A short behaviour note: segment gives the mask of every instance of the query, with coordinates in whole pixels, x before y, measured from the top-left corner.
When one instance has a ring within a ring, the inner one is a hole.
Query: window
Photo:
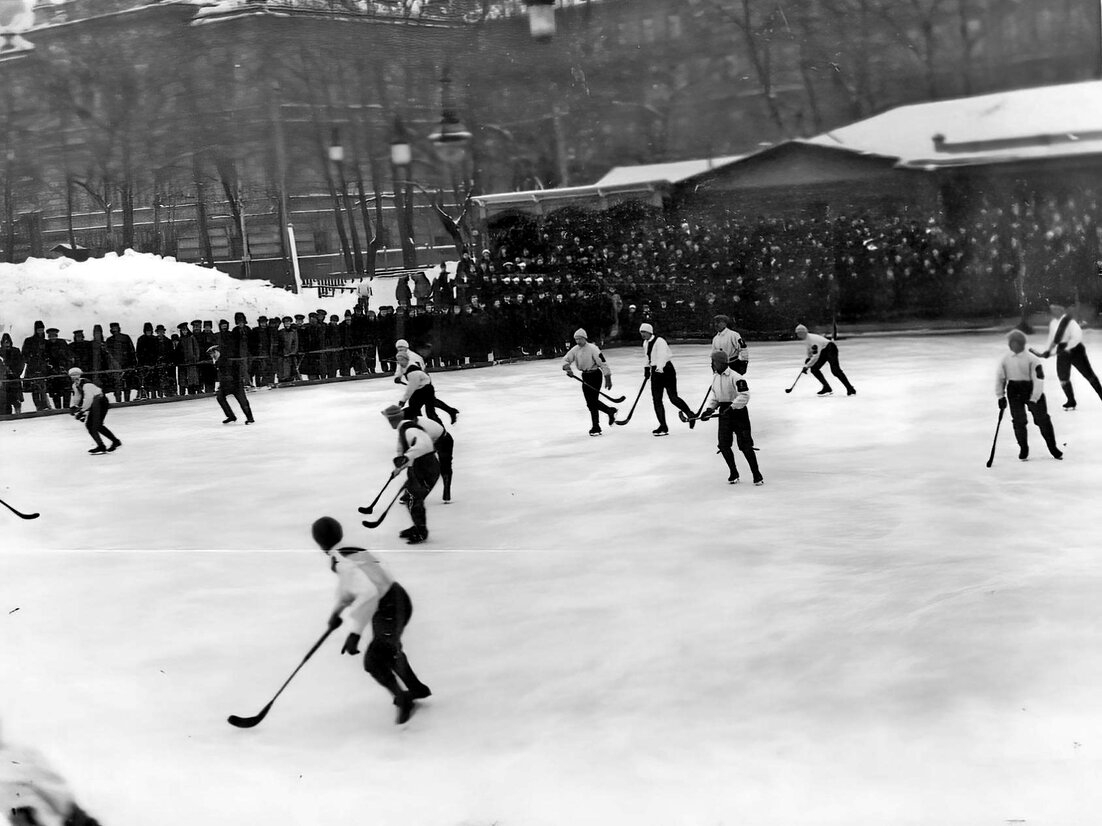
[[[643,41],[646,43],[654,43],[656,39],[654,20],[648,17],[642,21],[642,27]]]
[[[670,14],[667,19],[668,31],[668,37],[671,39],[676,39],[683,36],[683,30],[680,15],[676,14]]]

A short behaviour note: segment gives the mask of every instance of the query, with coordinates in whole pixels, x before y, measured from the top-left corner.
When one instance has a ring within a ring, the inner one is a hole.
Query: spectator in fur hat
[[[50,405],[48,398],[46,384],[46,377],[51,373],[47,355],[45,327],[43,321],[35,321],[33,334],[24,340],[21,353],[23,361],[25,365],[24,388],[29,391],[36,410],[49,409]]]

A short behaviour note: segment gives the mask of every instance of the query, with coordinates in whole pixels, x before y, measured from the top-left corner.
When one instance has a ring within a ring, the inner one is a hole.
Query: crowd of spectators
[[[539,224],[523,223],[500,229],[493,249],[463,254],[452,276],[443,267],[431,278],[402,276],[395,292],[395,305],[372,310],[364,297],[340,317],[320,311],[306,315],[250,321],[239,313],[233,323],[192,320],[169,330],[150,321],[136,341],[112,323],[107,337],[97,323],[89,340],[80,329],[68,339],[41,323],[19,348],[6,333],[0,340],[0,414],[20,411],[26,393],[38,409],[68,406],[66,370],[76,365],[118,401],[212,392],[217,379],[206,349],[217,342],[250,386],[264,386],[393,370],[396,340],[405,338],[435,367],[456,367],[517,357],[562,355],[579,326],[603,343],[636,342],[639,323],[647,321],[668,338],[709,336],[715,314],[728,314],[749,338],[777,337],[797,323],[1014,315],[1057,296],[1064,304],[1098,299],[1100,198],[1093,192],[999,200],[978,199],[951,219],[943,214],[857,214],[829,217],[750,217],[728,214],[705,220],[683,220],[638,204],[625,204],[603,213],[563,209]]]

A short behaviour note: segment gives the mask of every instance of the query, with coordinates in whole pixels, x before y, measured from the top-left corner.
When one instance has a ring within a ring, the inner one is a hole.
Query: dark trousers
[[[656,416],[661,427],[665,429],[667,425],[662,397],[664,391],[671,403],[690,418],[695,414],[677,394],[677,377],[673,362],[667,364],[662,372],[652,371],[650,380],[653,403]]]
[[[615,415],[615,409],[601,402],[599,394],[603,381],[603,373],[597,369],[582,372],[583,396],[591,416],[592,428],[600,429],[598,417],[599,412],[603,412],[611,416]]]
[[[1076,402],[1073,388],[1070,379],[1072,365],[1076,368],[1100,397],[1102,399],[1102,385],[1093,370],[1090,363],[1084,346],[1080,344],[1072,348],[1057,351],[1057,376],[1065,393],[1068,405],[1074,406]]]
[[[407,403],[407,412],[409,417],[421,415],[422,408],[429,418],[438,423],[441,423],[435,409],[444,410],[451,418],[453,425],[458,411],[437,398],[435,392],[435,388],[430,384],[420,388],[413,393]]]
[[[1007,383],[1007,399],[1016,440],[1019,446],[1022,458],[1028,455],[1027,410],[1032,415],[1034,423],[1039,429],[1046,445],[1052,456],[1062,455],[1056,443],[1053,425],[1047,409],[1046,397],[1042,394],[1037,402],[1031,402],[1032,381],[1012,381]]]
[[[46,389],[46,379],[37,377],[29,377],[24,380],[23,386],[29,393],[35,406],[36,410],[50,409],[50,406]]]
[[[216,397],[223,412],[228,419],[237,419],[235,415],[227,401],[227,396],[231,395],[236,398],[245,416],[247,421],[253,421],[253,414],[243,385],[239,382],[220,382]]]
[[[840,368],[839,361],[838,348],[834,342],[828,342],[819,355],[818,359],[810,367],[810,371],[820,382],[825,389],[831,389],[822,372],[824,366],[829,365],[833,375],[839,379],[848,392],[854,390],[845,374]]]
[[[441,475],[441,465],[435,452],[415,459],[407,473],[406,490],[409,495],[408,509],[414,526],[427,534],[427,523],[425,507],[425,500]]]
[[[402,648],[401,636],[412,615],[412,603],[406,591],[395,582],[381,598],[372,619],[372,639],[364,655],[364,669],[396,698],[403,692],[397,680],[401,680],[407,690],[428,690],[414,673]]]
[[[440,477],[443,484],[443,497],[445,501],[450,501],[453,466],[454,440],[450,433],[445,432],[441,438],[434,445],[440,468]]]
[[[105,436],[113,443],[119,443],[117,437],[103,424],[108,411],[110,404],[106,396],[100,395],[94,398],[86,416],[85,423],[86,428],[98,448],[105,448],[101,436]]]
[[[726,462],[732,475],[737,477],[738,473],[731,445],[737,440],[737,446],[744,456],[750,468],[754,482],[762,479],[755,454],[748,408],[729,408],[719,414],[717,430],[718,447]]]

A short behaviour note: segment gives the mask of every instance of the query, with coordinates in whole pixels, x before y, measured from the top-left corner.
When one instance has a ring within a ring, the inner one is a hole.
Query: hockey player
[[[729,327],[729,318],[722,313],[713,317],[716,333],[712,341],[712,352],[721,352],[727,357],[728,363],[738,375],[745,375],[748,368],[748,356],[746,344],[739,334]]]
[[[448,475],[445,481],[445,501],[450,501],[451,465],[453,440],[440,423],[409,416],[410,412],[392,404],[382,412],[390,424],[398,432],[397,453],[393,460],[396,471],[407,470],[406,492],[408,496],[407,506],[414,525],[398,534],[410,544],[419,544],[427,540],[429,533],[427,527],[425,500],[446,467]],[[437,456],[437,442],[445,456]]]
[[[398,370],[402,370],[406,381],[406,390],[399,404],[410,409],[413,416],[419,416],[423,408],[427,416],[435,422],[441,423],[436,411],[437,407],[448,413],[452,424],[456,423],[459,411],[438,399],[435,394],[435,388],[430,377],[423,366],[413,364],[408,354],[399,352],[396,357]]]
[[[718,412],[718,447],[729,468],[729,484],[736,484],[740,481],[731,444],[736,438],[738,447],[746,459],[752,473],[754,485],[760,486],[764,484],[755,455],[750,421],[747,407],[750,397],[747,381],[729,366],[724,353],[714,350],[711,355],[712,368],[715,375],[713,379],[708,401],[701,419],[706,420]]]
[[[102,454],[115,451],[123,443],[103,424],[110,406],[109,400],[100,388],[89,380],[82,378],[83,372],[80,367],[74,367],[67,372],[72,383],[72,401],[70,412],[80,421],[84,422],[87,430],[97,446],[87,452],[91,454]],[[105,436],[112,441],[110,447],[105,446],[101,436]]]
[[[72,792],[65,781],[41,754],[34,750],[12,744],[0,739],[0,815],[7,818],[0,822],[14,826],[99,826],[98,821],[90,816],[76,803]]]
[[[407,593],[381,566],[376,558],[366,550],[354,547],[336,547],[344,537],[341,525],[331,517],[322,517],[314,522],[312,528],[313,538],[328,555],[331,569],[339,578],[336,602],[328,620],[329,629],[334,630],[343,624],[341,614],[347,609],[351,630],[341,650],[341,654],[358,655],[361,637],[367,624],[371,624],[372,638],[364,654],[364,668],[376,681],[390,692],[398,709],[396,724],[405,724],[414,712],[417,700],[431,696],[431,690],[420,681],[413,671],[403,650],[401,636],[412,615],[412,603]]]
[[[226,417],[222,424],[234,423],[237,419],[227,401],[227,396],[232,395],[236,398],[246,418],[246,425],[254,423],[254,419],[250,404],[247,398],[244,384],[241,380],[239,364],[230,359],[222,357],[221,350],[217,344],[208,348],[207,352],[217,372],[218,382],[218,389],[216,398]]]
[[[802,372],[810,372],[821,382],[821,388],[816,395],[823,396],[832,395],[832,388],[823,375],[822,368],[828,364],[834,376],[840,380],[847,391],[847,396],[855,395],[857,391],[851,384],[839,364],[838,349],[836,343],[820,335],[809,332],[807,327],[801,324],[795,328],[795,335],[801,341],[807,341],[807,352]]]
[[[1069,411],[1076,409],[1076,400],[1071,381],[1071,367],[1074,366],[1102,399],[1102,385],[1093,370],[1082,341],[1083,337],[1081,326],[1072,318],[1065,306],[1054,303],[1050,305],[1051,322],[1049,340],[1045,350],[1040,356],[1047,359],[1055,349],[1057,359],[1056,366],[1057,376],[1067,399],[1062,409]]]
[[[440,421],[435,409],[440,409],[449,414],[452,425],[456,423],[459,411],[436,397],[435,390],[427,374],[427,368],[423,357],[418,353],[410,348],[408,342],[403,339],[398,339],[395,343],[396,352],[394,382],[400,384],[409,380],[405,374],[412,368],[420,369],[424,375],[417,380],[422,387],[427,379],[429,389],[417,400],[424,405],[428,416],[436,422]],[[403,407],[412,394],[408,391],[402,402]]]
[[[663,399],[663,391],[667,394],[672,404],[686,415],[691,430],[695,425],[694,413],[677,394],[677,374],[671,358],[670,348],[664,338],[656,336],[651,323],[645,322],[639,326],[639,332],[642,338],[645,362],[644,377],[649,375],[654,409],[659,425],[652,433],[656,436],[667,436],[668,432]]]
[[[1029,454],[1026,410],[1031,413],[1051,455],[1058,460],[1063,458],[1063,453],[1059,450],[1043,390],[1044,377],[1043,368],[1039,358],[1033,353],[1026,351],[1027,337],[1022,331],[1016,329],[1007,334],[1009,351],[1000,362],[996,377],[996,389],[999,411],[1004,410],[1009,405],[1015,437],[1019,446],[1019,460],[1027,461]]]
[[[581,373],[583,395],[591,417],[590,437],[601,435],[602,431],[598,419],[598,413],[603,412],[608,415],[610,427],[615,421],[617,409],[604,404],[598,399],[603,376],[605,390],[612,388],[611,370],[599,348],[588,341],[588,336],[584,329],[580,328],[574,332],[575,345],[564,356],[561,368],[565,373],[572,374],[572,365],[577,367]]]

